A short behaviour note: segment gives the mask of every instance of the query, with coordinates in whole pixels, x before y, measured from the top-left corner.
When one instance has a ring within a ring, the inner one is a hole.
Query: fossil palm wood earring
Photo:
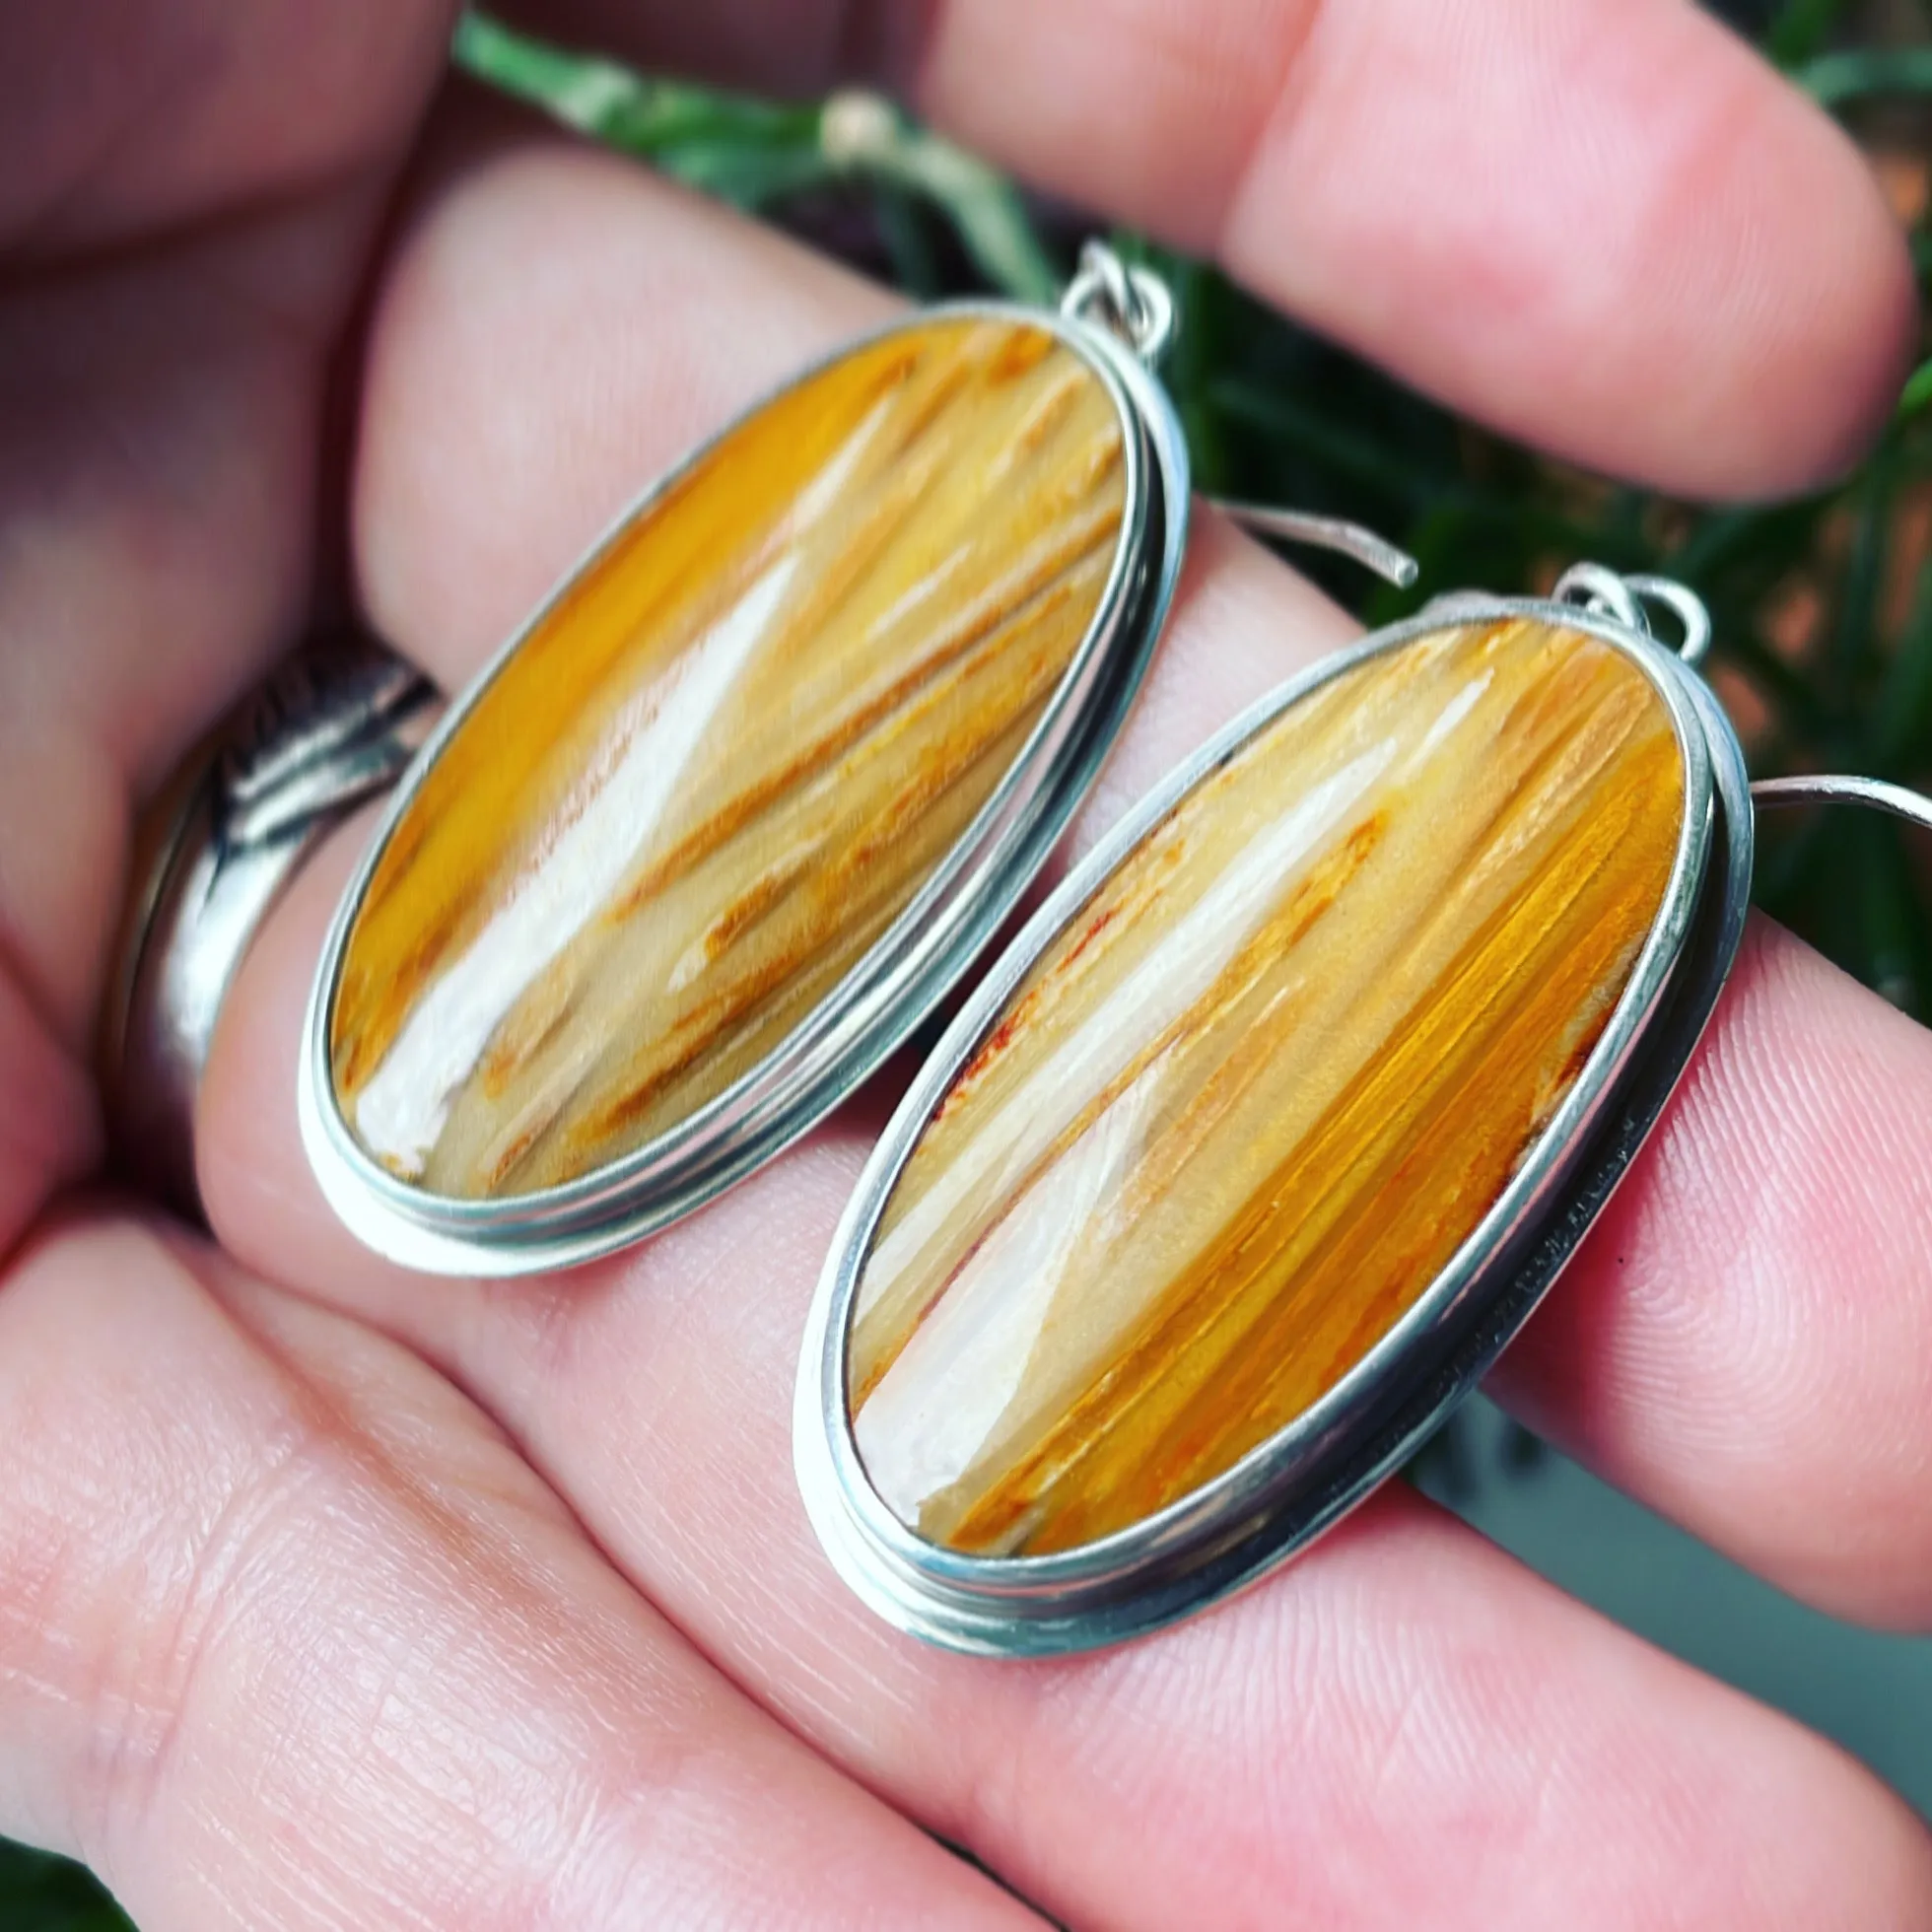
[[[917,1078],[857,1186],[820,1285],[801,1358],[794,1428],[799,1481],[818,1535],[849,1581],[883,1616],[932,1642],[996,1655],[1098,1646],[1160,1626],[1254,1579],[1339,1519],[1412,1453],[1514,1337],[1623,1174],[1688,1063],[1737,953],[1753,873],[1754,796],[1737,737],[1694,666],[1710,636],[1704,608],[1683,586],[1584,565],[1543,602],[1459,593],[1341,654],[1262,701],[1174,773],[1071,874],[999,959]],[[1756,787],[1757,804],[1847,797],[1932,824],[1926,799],[1863,780],[1795,779]],[[1652,634],[1653,613],[1675,626],[1675,651]]]
[[[1152,371],[1176,319],[1163,284],[1092,245],[1057,312],[979,302],[920,311],[835,353],[737,419],[632,507],[454,705],[406,774],[335,922],[314,984],[300,1070],[303,1138],[323,1191],[352,1230],[395,1259],[425,1269],[504,1276],[578,1262],[629,1243],[699,1206],[791,1142],[879,1065],[943,995],[1016,903],[1087,788],[1126,715],[1168,609],[1185,545],[1189,492],[1183,437]],[[1290,517],[1281,529],[1396,568],[1365,532]]]

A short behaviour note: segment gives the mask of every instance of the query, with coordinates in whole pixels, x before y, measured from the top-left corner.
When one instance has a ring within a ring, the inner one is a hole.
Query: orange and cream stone
[[[927,1540],[979,1555],[1066,1551],[1134,1525],[1211,1480],[1303,1414],[1373,1350],[1478,1226],[1572,1086],[1657,920],[1681,844],[1687,781],[1667,704],[1633,660],[1586,634],[1518,619],[1439,632],[1347,668],[1283,713],[1188,793],[1112,872],[1036,963],[924,1132],[888,1202],[858,1282],[848,1343],[848,1399],[867,1479],[890,1509]]]
[[[949,317],[898,331],[839,359],[749,416],[621,530],[538,619],[454,730],[386,841],[353,921],[328,1019],[334,1101],[363,1148],[397,1176],[445,1197],[511,1197],[566,1183],[612,1162],[681,1123],[772,1054],[907,906],[1010,769],[1092,627],[1124,539],[1123,420],[1103,379],[1048,329],[1026,321]]]

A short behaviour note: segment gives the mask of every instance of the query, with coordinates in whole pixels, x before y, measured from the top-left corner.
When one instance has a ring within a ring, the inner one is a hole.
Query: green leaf
[[[1909,782],[1912,763],[1925,763],[1932,748],[1932,561],[1920,569],[1912,610],[1893,657],[1877,708],[1875,743],[1879,776],[1899,775]]]
[[[127,1921],[98,1883],[83,1868],[58,1857],[0,1839],[0,1926],[7,1932],[132,1932]]]
[[[1777,66],[1788,69],[1810,59],[1820,51],[1843,10],[1843,0],[1785,0],[1765,34],[1764,52]]]
[[[483,15],[464,16],[452,40],[452,60],[477,77],[544,110],[559,121],[621,151],[646,158],[675,176],[740,206],[754,208],[828,180],[834,172],[818,142],[818,107],[767,103],[671,82],[648,80],[613,61],[564,51],[510,32]]]
[[[1907,380],[1901,392],[1897,413],[1901,420],[1916,416],[1932,399],[1932,359],[1920,365]]]
[[[1856,508],[1849,564],[1840,597],[1832,656],[1838,708],[1851,715],[1865,708],[1864,674],[1877,653],[1880,610],[1897,494],[1898,466],[1890,451],[1883,449],[1850,494]]]
[[[819,121],[819,146],[831,166],[857,179],[925,198],[940,210],[951,223],[974,265],[994,287],[1016,300],[1047,305],[1057,297],[1062,277],[1040,242],[1021,197],[1005,177],[976,157],[905,119],[889,104],[873,96],[850,92],[828,100]]]
[[[1850,49],[1823,55],[1797,68],[1792,77],[1820,103],[1834,109],[1862,97],[1932,94],[1932,47],[1906,47],[1890,49]]]

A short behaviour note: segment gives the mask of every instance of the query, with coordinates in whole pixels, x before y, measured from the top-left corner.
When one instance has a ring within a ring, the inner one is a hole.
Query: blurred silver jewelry
[[[391,787],[426,734],[435,709],[434,688],[412,667],[368,638],[345,635],[294,652],[177,766],[137,826],[130,884],[104,1002],[99,1052],[104,1100],[117,1165],[138,1185],[189,1214],[200,1215],[193,1138],[194,1102],[224,998],[264,918],[316,845],[364,803]]]

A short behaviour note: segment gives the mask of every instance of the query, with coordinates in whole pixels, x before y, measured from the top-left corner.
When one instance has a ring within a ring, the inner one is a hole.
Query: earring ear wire
[[[1420,566],[1414,558],[1368,527],[1352,521],[1240,500],[1203,498],[1204,503],[1252,533],[1349,557],[1398,588],[1409,588],[1418,579]]]
[[[1896,783],[1851,775],[1818,775],[1802,774],[1755,781],[1750,789],[1753,801],[1760,810],[1823,804],[1849,805],[1877,810],[1927,830],[1932,830],[1932,798]]]

